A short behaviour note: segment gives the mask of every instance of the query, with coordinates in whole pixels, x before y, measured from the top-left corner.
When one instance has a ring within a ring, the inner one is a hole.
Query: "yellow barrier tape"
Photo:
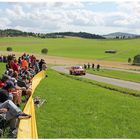
[[[32,116],[30,119],[26,119],[20,120],[18,131],[17,138],[30,138],[37,139],[38,137],[36,123],[35,113],[34,104],[32,97],[33,93],[34,93],[35,89],[40,82],[45,76],[45,71],[43,71],[39,72],[36,76],[35,75],[32,81],[32,94],[27,103],[25,107],[23,112],[29,114],[33,115]]]

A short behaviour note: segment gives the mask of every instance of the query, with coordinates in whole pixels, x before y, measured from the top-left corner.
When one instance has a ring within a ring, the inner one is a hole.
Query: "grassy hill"
[[[123,40],[100,40],[90,39],[72,38],[68,38],[48,39],[44,39],[29,37],[8,37],[6,38],[0,38],[0,50],[6,50],[7,47],[12,47],[14,51],[25,52],[40,53],[42,48],[48,48],[48,55],[60,56],[76,58],[91,59],[109,60],[116,61],[124,61],[126,62],[129,57],[132,57],[139,53],[140,53],[140,39],[133,39],[127,40],[129,39]],[[106,55],[105,50],[115,50],[118,52],[115,54],[107,54]]]

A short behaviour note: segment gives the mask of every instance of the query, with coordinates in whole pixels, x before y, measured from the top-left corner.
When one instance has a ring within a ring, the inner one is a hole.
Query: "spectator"
[[[28,69],[28,65],[29,65],[26,59],[23,58],[21,62],[21,67],[24,69]]]
[[[45,62],[42,66],[42,70],[47,70],[47,66]]]
[[[94,71],[94,66],[95,66],[93,62],[92,64],[92,68]]]
[[[4,74],[1,79],[0,82],[0,88],[3,88],[8,80],[10,79],[8,75]]]
[[[42,69],[42,65],[46,63],[45,62],[42,58],[39,63],[39,68],[41,72]]]
[[[88,69],[90,69],[90,63],[88,63],[87,67],[88,65]]]
[[[5,121],[9,121],[10,128],[10,132],[12,132],[16,130],[17,126],[17,119],[27,119],[31,117],[31,115],[26,114],[22,112],[20,108],[18,108],[11,100],[7,100],[3,102],[0,102],[0,113],[1,117],[4,117],[2,118],[7,120]]]
[[[16,59],[15,58],[13,65],[12,70],[13,68],[13,70],[18,72],[19,70],[19,66]]]
[[[6,84],[2,89],[5,90],[5,94],[7,91],[8,99],[9,99],[13,101],[13,102],[19,106],[20,106],[21,100],[21,91],[17,90],[13,82],[9,80]]]
[[[87,67],[86,63],[85,65],[84,63],[84,69],[88,68]]]
[[[100,69],[100,65],[98,63],[97,67],[97,71],[101,70]]]

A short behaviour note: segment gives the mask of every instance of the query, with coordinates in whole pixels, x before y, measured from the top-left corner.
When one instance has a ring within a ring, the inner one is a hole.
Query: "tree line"
[[[105,37],[99,35],[83,32],[64,32],[48,33],[40,33],[28,32],[24,32],[19,30],[13,29],[8,29],[2,30],[1,28],[0,33],[0,37],[16,37],[21,36],[25,37],[29,36],[41,38],[65,38],[67,36],[78,37],[92,39],[105,39]]]

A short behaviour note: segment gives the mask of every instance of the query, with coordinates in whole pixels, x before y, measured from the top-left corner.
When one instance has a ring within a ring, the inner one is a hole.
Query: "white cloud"
[[[140,27],[140,13],[139,15],[140,11],[140,3],[139,1],[135,1],[131,2],[133,1],[129,1],[127,2],[117,2],[118,6],[118,10],[120,11],[120,16],[123,18],[121,18],[116,21],[115,20],[116,25],[121,26],[128,28],[136,28]]]
[[[10,24],[11,24],[10,20],[4,17],[2,18],[0,18],[0,28],[5,28]]]
[[[89,9],[85,5],[85,3],[79,2],[70,2],[66,3],[62,2],[36,3],[12,3],[10,7],[5,8],[4,10],[0,10],[0,28],[15,28],[20,29],[26,31],[41,32],[45,32],[68,31],[83,31],[95,33],[100,33],[105,34],[108,30],[108,32],[115,31],[121,30],[126,31],[140,32],[140,2],[122,2],[118,1],[120,2],[116,2],[117,8],[117,10],[112,12],[105,12],[101,11],[95,12],[94,9]],[[91,4],[87,4],[88,6],[92,6]]]

